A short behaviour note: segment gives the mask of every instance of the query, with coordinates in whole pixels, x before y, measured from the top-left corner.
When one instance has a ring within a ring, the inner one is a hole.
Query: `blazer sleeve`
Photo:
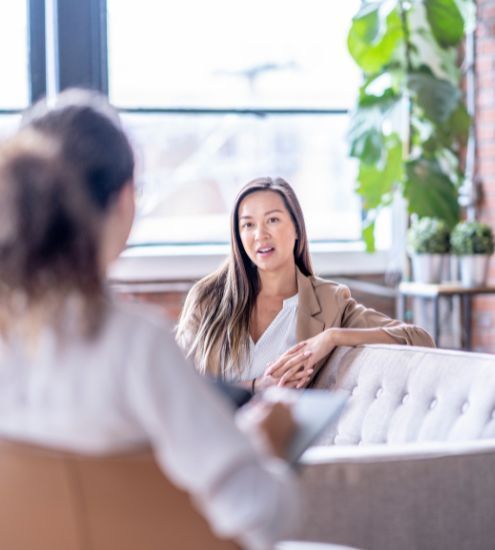
[[[397,344],[430,347],[435,347],[434,341],[431,337],[425,330],[418,326],[404,323],[390,318],[384,314],[377,311],[371,308],[367,308],[352,298],[349,288],[344,285],[339,285],[338,294],[339,309],[342,313],[341,318],[341,326],[344,328],[380,328],[393,338]]]

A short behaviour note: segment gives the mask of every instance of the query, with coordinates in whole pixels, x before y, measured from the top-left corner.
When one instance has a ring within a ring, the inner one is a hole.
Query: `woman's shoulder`
[[[319,320],[324,322],[326,326],[334,326],[339,324],[338,319],[339,315],[345,310],[349,301],[350,295],[348,287],[338,282],[313,275],[304,277],[299,282],[299,288],[300,304],[303,310],[310,312],[312,316],[317,315]]]
[[[338,282],[313,275],[304,278],[308,281],[303,283],[308,289],[302,292],[302,298],[310,303],[314,299],[324,311],[334,311],[338,309],[344,308],[351,295],[347,286]],[[311,292],[314,296],[311,297]]]
[[[349,291],[347,286],[332,280],[323,278],[318,276],[313,275],[308,277],[314,290],[317,295],[330,296],[335,297],[345,293]]]

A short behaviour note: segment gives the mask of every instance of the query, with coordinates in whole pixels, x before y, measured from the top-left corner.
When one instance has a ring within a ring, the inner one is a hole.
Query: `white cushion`
[[[375,345],[355,348],[338,348],[316,378],[314,388],[342,389],[350,394],[348,407],[339,420],[321,439],[320,443],[346,445],[378,443],[399,443],[417,441],[456,441],[495,437],[495,356],[426,348]]]

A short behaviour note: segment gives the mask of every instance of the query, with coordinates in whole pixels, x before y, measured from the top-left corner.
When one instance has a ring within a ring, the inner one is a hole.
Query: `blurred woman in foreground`
[[[102,97],[79,92],[63,93],[54,107],[37,106],[26,120],[27,127],[0,148],[0,436],[83,453],[107,453],[151,443],[162,470],[177,484],[191,492],[218,534],[239,539],[249,547],[269,547],[273,541],[290,535],[300,513],[297,484],[283,462],[269,455],[261,456],[235,425],[232,411],[183,358],[164,320],[135,304],[120,304],[111,297],[103,282],[108,264],[118,256],[126,241],[134,217],[133,154],[117,117]],[[270,421],[276,423],[276,437],[266,439],[274,454],[283,455],[294,428],[287,410],[279,408]]]

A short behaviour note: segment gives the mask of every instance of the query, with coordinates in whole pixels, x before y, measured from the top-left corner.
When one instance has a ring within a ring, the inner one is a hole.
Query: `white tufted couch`
[[[345,389],[350,395],[348,407],[338,422],[319,442],[320,446],[309,449],[303,457],[302,473],[308,500],[308,517],[303,538],[307,540],[327,541],[370,550],[417,550],[495,549],[495,356],[435,349],[377,345],[337,349],[315,380],[314,388]]]

